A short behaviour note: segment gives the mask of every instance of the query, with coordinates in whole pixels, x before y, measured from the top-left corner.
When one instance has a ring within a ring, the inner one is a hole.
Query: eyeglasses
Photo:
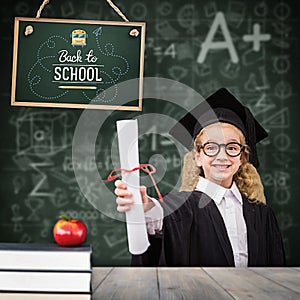
[[[243,152],[245,148],[246,147],[236,142],[232,142],[225,144],[220,144],[213,142],[208,142],[201,146],[197,146],[197,150],[199,153],[200,149],[203,149],[204,154],[211,157],[218,155],[222,146],[224,146],[226,154],[232,157],[235,157],[241,154],[242,150]]]

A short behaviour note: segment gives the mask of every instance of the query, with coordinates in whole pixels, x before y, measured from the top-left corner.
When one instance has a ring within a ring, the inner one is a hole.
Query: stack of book
[[[64,300],[68,299],[73,300],[87,300],[91,299],[91,276],[92,272],[91,261],[91,245],[84,245],[77,247],[61,247],[55,244],[32,244],[10,243],[0,243],[0,299],[11,300],[50,300],[54,299],[59,300]]]

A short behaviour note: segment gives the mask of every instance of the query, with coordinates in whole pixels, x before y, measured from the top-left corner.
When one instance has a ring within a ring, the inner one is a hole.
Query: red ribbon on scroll
[[[156,168],[153,165],[149,164],[140,164],[139,166],[134,168],[130,170],[126,169],[118,168],[111,171],[106,180],[103,180],[103,182],[108,182],[113,180],[117,178],[122,176],[122,174],[127,173],[133,172],[138,170],[142,170],[143,171],[149,175],[152,181],[160,202],[163,202],[163,198],[158,188],[154,178],[152,175],[153,174],[156,172]]]

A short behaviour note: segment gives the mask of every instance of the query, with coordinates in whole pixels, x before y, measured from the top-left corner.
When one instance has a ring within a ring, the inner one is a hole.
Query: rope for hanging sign
[[[125,22],[129,22],[129,21],[119,8],[110,0],[106,0],[108,3],[114,10]]]
[[[107,2],[114,10],[125,22],[129,22],[129,20],[127,18],[117,6],[110,0],[106,0]],[[51,1],[49,0],[44,0],[39,9],[37,13],[36,18],[40,18],[42,11],[46,5]],[[33,32],[33,28],[30,24],[29,26],[27,26],[25,30],[25,34],[26,36],[32,33]],[[132,29],[129,34],[132,36],[136,37],[139,35],[139,31],[136,29]]]
[[[114,10],[125,22],[129,22],[129,20],[127,18],[117,6],[110,0],[106,0],[107,2]],[[137,29],[133,29],[128,33],[132,36],[137,37],[139,35],[139,31]]]
[[[37,13],[36,18],[40,18],[40,16],[42,12],[42,11],[46,5],[51,1],[49,0],[44,0],[39,9]]]
[[[44,0],[39,9],[37,13],[36,18],[40,18],[40,16],[42,12],[42,11],[46,5],[51,1],[49,0]],[[27,36],[33,33],[34,30],[32,25],[27,25],[29,26],[26,26],[24,34],[26,35],[24,36]]]

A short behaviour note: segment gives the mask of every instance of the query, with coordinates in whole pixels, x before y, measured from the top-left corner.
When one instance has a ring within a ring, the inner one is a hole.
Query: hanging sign
[[[90,21],[86,20],[55,19],[39,18],[22,18],[16,17],[15,23],[11,101],[11,105],[24,106],[53,107],[134,110],[142,110],[142,91],[144,62],[145,22]],[[135,95],[134,99],[124,99],[118,88],[118,84],[135,78],[134,91],[131,91],[131,95]]]

